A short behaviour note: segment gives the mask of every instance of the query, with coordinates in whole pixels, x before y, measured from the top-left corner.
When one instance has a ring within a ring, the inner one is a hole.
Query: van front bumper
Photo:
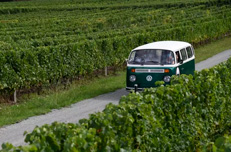
[[[134,90],[135,92],[135,87],[126,87],[127,92],[128,91],[130,91]],[[145,89],[143,88],[136,88],[138,92],[139,91],[143,91]]]

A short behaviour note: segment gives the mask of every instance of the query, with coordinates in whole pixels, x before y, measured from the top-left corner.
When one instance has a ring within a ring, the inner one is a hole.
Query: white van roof
[[[158,49],[165,50],[178,51],[180,49],[185,48],[189,46],[190,46],[192,45],[186,42],[178,41],[157,41],[159,42],[155,42],[143,45],[136,48],[134,50],[150,49]]]

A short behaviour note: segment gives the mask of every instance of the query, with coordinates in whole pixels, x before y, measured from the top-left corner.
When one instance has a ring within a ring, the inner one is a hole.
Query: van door
[[[180,50],[181,58],[182,61],[183,59],[183,63],[179,66],[180,74],[188,74],[187,70],[188,64],[187,66],[187,62],[185,62],[187,59],[186,49],[184,48]]]
[[[188,60],[187,65],[188,65],[186,73],[188,74],[192,74],[193,76],[195,69],[195,63],[194,52],[192,48],[193,47],[188,46],[186,49]]]

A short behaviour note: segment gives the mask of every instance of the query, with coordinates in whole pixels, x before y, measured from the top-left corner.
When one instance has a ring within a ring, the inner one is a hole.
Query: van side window
[[[191,47],[193,56],[194,55],[195,55],[194,49],[192,45]]]
[[[192,48],[191,47],[187,47],[186,50],[187,50],[188,58],[191,58],[193,55]]]
[[[185,49],[181,49],[180,51],[183,61],[187,59],[186,49],[185,51]]]
[[[176,57],[176,62],[179,63],[180,61],[180,54],[178,50],[176,53],[175,51]]]

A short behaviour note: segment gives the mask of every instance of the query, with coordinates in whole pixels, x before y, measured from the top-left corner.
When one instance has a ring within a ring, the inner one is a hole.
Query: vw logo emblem
[[[147,81],[152,81],[152,76],[150,75],[149,74],[146,78]]]

